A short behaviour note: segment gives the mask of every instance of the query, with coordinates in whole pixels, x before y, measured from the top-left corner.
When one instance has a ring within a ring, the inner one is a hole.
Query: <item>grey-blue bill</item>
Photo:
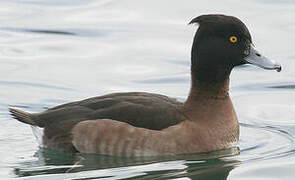
[[[280,64],[273,60],[269,59],[268,58],[264,56],[260,53],[251,45],[250,48],[249,55],[244,58],[244,60],[251,64],[255,65],[262,68],[272,70],[277,70],[275,71],[280,72],[282,68]]]

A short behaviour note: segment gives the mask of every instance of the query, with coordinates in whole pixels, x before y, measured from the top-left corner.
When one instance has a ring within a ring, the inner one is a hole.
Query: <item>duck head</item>
[[[191,53],[192,67],[191,65],[193,78],[199,81],[218,81],[216,82],[227,80],[233,67],[244,64],[252,64],[265,69],[271,69],[279,71],[281,70],[281,66],[277,63],[265,57],[255,49],[252,43],[252,39],[248,29],[247,28],[244,23],[237,18],[232,16],[218,15],[202,15],[193,19],[190,24],[198,23],[199,27],[195,35]]]

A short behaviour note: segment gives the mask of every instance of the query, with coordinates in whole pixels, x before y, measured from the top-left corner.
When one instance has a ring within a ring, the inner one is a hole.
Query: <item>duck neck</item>
[[[218,64],[215,64],[212,66],[200,64],[195,64],[193,60],[192,62],[191,73],[191,88],[190,93],[188,97],[187,102],[195,101],[201,99],[224,99],[228,97],[229,87],[229,80],[230,74],[233,68],[234,67],[228,66],[218,66]]]
[[[192,83],[189,95],[186,101],[187,102],[191,102],[197,101],[200,99],[205,99],[210,100],[210,99],[215,100],[219,100],[226,99],[228,96],[229,98],[229,77],[224,79],[224,80],[216,82],[211,82],[213,81],[207,82],[201,81],[192,77]]]
[[[213,119],[219,119],[224,120],[228,118],[224,116],[227,111],[230,116],[233,110],[233,106],[231,100],[229,96],[229,80],[230,70],[226,70],[220,74],[220,72],[216,73],[213,79],[207,79],[203,80],[202,78],[196,78],[195,74],[196,73],[192,72],[192,83],[189,95],[187,99],[184,104],[185,112],[190,120],[202,121],[203,118],[206,121]],[[219,75],[221,77],[215,77]],[[213,114],[212,111],[216,111]],[[218,117],[212,117],[216,115]]]

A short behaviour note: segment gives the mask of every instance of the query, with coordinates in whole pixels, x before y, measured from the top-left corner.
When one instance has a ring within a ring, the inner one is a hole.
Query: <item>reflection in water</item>
[[[273,88],[284,89],[295,89],[295,84],[293,83],[289,83],[287,84],[275,85],[269,86],[269,88]]]
[[[123,32],[127,30],[119,29],[121,30],[117,29],[85,29],[79,28],[63,30],[57,30],[39,29],[27,29],[23,28],[7,27],[2,27],[1,30],[4,31],[14,32],[25,33],[32,33],[48,35],[52,35],[71,36],[90,37],[104,37],[111,33],[118,32]]]
[[[39,29],[33,29],[17,28],[11,28],[7,27],[7,28],[4,27],[3,29],[3,27],[0,29],[5,30],[17,32],[28,32],[33,33],[48,34],[64,35],[77,35],[74,33],[65,31],[53,30],[49,30],[43,29],[45,30]]]
[[[20,87],[18,86],[23,87],[27,87],[25,86],[31,87],[44,88],[48,89],[52,89],[68,91],[74,91],[74,89],[63,87],[56,86],[47,84],[36,83],[26,82],[10,81],[1,81],[0,79],[0,86],[7,86]]]
[[[188,78],[180,77],[173,77],[175,78],[169,77],[171,78],[161,78],[153,79],[139,80],[134,82],[138,83],[151,84],[165,84],[169,83],[167,84],[172,83],[170,84],[179,83],[189,83],[189,79]]]
[[[274,83],[262,83],[256,84],[258,83],[252,84],[243,85],[235,87],[235,89],[251,91],[263,91],[271,89],[275,89],[288,90],[294,90],[295,88],[295,83],[289,82],[280,82],[276,83],[272,82]]]
[[[173,177],[175,178],[180,177],[188,177],[202,179],[211,179],[222,180],[226,178],[235,165],[239,164],[239,161],[232,158],[225,158],[239,154],[239,149],[235,147],[228,149],[210,153],[187,155],[170,156],[150,157],[146,157],[126,158],[89,154],[69,154],[58,152],[54,152],[47,149],[40,149],[35,155],[38,159],[37,161],[29,162],[25,162],[19,167],[14,169],[14,173],[19,177],[34,176],[50,174],[70,173],[74,178],[78,173],[83,173],[83,178],[121,177],[127,171],[131,177],[141,178],[158,179]]]

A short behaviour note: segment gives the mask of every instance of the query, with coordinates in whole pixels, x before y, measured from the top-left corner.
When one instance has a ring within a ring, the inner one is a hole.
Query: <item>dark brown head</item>
[[[192,74],[195,79],[199,81],[208,81],[219,82],[228,78],[233,67],[248,63],[254,64],[267,69],[277,69],[281,67],[275,63],[266,64],[270,62],[260,64],[250,60],[259,58],[264,61],[268,60],[260,54],[253,48],[251,36],[245,24],[236,17],[230,16],[211,14],[213,15],[205,15],[199,16],[193,19],[189,24],[198,23],[199,27],[195,35],[192,50]]]

